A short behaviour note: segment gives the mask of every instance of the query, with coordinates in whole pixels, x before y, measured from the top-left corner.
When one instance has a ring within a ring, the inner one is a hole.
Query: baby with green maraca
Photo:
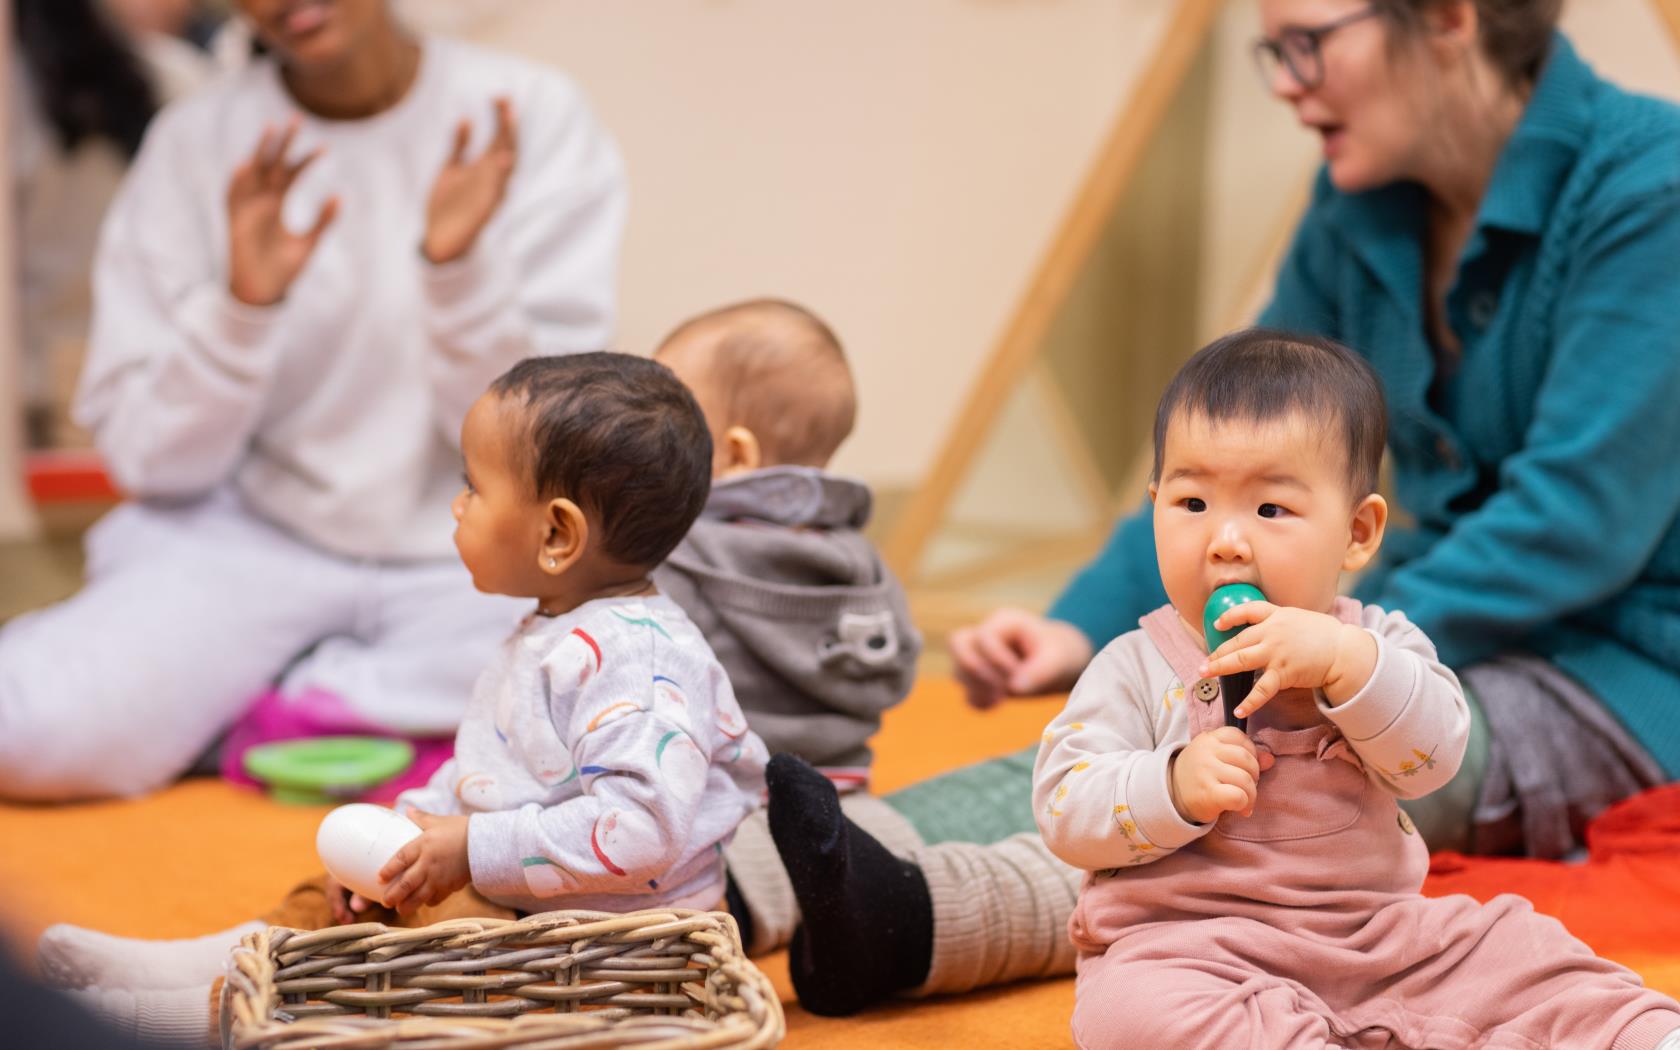
[[[1375,490],[1387,419],[1380,397],[1363,411],[1338,411],[1334,403],[1363,378],[1349,361],[1345,378],[1333,367],[1315,375],[1292,376],[1289,369],[1255,368],[1246,391],[1234,389],[1237,374],[1211,374],[1205,407],[1164,401],[1156,423],[1156,462],[1152,485],[1158,566],[1170,601],[1188,630],[1212,649],[1196,676],[1222,680],[1228,728],[1194,739],[1169,762],[1171,796],[1180,814],[1201,824],[1229,811],[1252,813],[1261,775],[1273,758],[1244,732],[1247,718],[1266,707],[1263,723],[1294,730],[1325,722],[1328,714],[1369,682],[1377,659],[1377,634],[1332,615],[1341,574],[1361,570],[1376,556],[1387,520],[1387,503]],[[1269,402],[1285,410],[1265,419],[1255,408]],[[1242,410],[1222,419],[1233,405]]]
[[[1338,596],[1341,574],[1362,569],[1379,551],[1388,509],[1375,487],[1387,424],[1382,391],[1368,363],[1327,339],[1251,329],[1222,338],[1196,354],[1169,386],[1156,416],[1152,522],[1160,574],[1169,602],[1099,652],[1044,735],[1034,774],[1035,818],[1050,850],[1088,873],[1068,929],[1079,956],[1073,1031],[1081,1047],[1508,1046],[1653,1047],[1680,1038],[1680,1006],[1592,952],[1519,898],[1421,897],[1428,850],[1395,799],[1421,797],[1450,781],[1465,751],[1470,719],[1462,689],[1427,637],[1401,614]]]

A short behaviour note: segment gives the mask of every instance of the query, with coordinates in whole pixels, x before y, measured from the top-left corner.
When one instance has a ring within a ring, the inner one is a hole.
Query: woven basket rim
[[[786,1033],[780,999],[767,976],[746,957],[734,918],[723,912],[666,908],[625,913],[567,910],[539,913],[520,919],[453,919],[414,929],[367,923],[310,931],[274,926],[247,935],[231,953],[221,999],[221,1041],[225,1050],[314,1046],[366,1050],[376,1047],[634,1047],[640,1050],[755,1050],[776,1045]],[[293,1018],[286,1014],[279,985],[286,981],[303,996],[325,986],[334,1002],[309,1001],[304,1010],[354,1010],[362,1002],[383,1013],[412,1006],[430,1013],[384,1017],[355,1012]],[[552,1010],[519,1002],[521,997],[542,1004],[616,997],[606,1009]],[[577,977],[599,961],[587,984],[559,984],[556,970],[543,970],[559,956]],[[662,993],[661,1010],[647,1010],[632,1001]],[[686,1017],[681,997],[687,996],[687,1011],[720,1012],[720,1016]],[[471,1012],[512,1012],[512,1016],[467,1016]],[[537,976],[523,978],[517,970],[527,964]],[[464,965],[482,956],[484,967]]]

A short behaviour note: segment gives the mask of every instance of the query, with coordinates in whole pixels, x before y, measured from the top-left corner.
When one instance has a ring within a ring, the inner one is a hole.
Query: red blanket
[[[1588,860],[1575,864],[1504,858],[1473,858],[1450,853],[1436,854],[1424,892],[1435,897],[1461,892],[1485,901],[1504,892],[1526,896],[1538,910],[1556,917],[1595,950],[1640,972],[1648,984],[1680,998],[1680,783],[1650,790],[1601,814],[1588,828]]]

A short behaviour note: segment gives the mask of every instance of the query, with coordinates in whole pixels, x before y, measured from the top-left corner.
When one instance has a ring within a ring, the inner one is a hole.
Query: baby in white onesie
[[[479,590],[536,599],[537,605],[480,679],[457,736],[455,756],[424,786],[397,799],[426,829],[382,871],[388,905],[401,911],[436,903],[471,884],[486,899],[523,912],[573,906],[614,911],[656,906],[710,907],[724,899],[724,846],[761,797],[767,752],[746,724],[721,664],[681,608],[657,593],[649,575],[685,534],[706,502],[712,453],[704,417],[686,389],[666,367],[639,357],[603,353],[527,360],[499,378],[469,412],[461,433],[467,484],[454,503],[456,547]]]
[[[695,522],[710,490],[712,447],[707,425],[690,391],[661,363],[622,354],[588,353],[527,359],[506,373],[473,405],[462,428],[465,486],[454,502],[455,545],[478,590],[534,600],[535,606],[479,679],[457,735],[455,754],[425,786],[400,796],[396,805],[424,828],[381,872],[389,912],[355,916],[362,903],[321,877],[300,885],[263,923],[315,929],[360,917],[421,924],[447,917],[580,908],[603,910],[721,906],[725,895],[724,847],[762,798],[766,745],[748,728],[724,669],[682,609],[659,593],[649,577]],[[145,943],[59,926],[41,938],[40,964],[54,982],[84,989],[88,1004],[118,1022],[159,1009],[191,1009],[203,1019],[228,952],[254,923],[193,940]]]

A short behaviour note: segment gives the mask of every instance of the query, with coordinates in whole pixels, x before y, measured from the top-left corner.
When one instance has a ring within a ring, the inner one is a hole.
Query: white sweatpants
[[[86,585],[69,600],[16,619],[0,629],[0,798],[46,800],[136,794],[161,786],[183,773],[260,692],[279,683],[285,691],[319,688],[341,696],[358,715],[377,725],[410,735],[448,735],[454,731],[476,678],[529,603],[477,593],[459,560],[370,562],[338,557],[290,536],[247,511],[234,494],[224,492],[188,505],[124,503],[88,533]]]

